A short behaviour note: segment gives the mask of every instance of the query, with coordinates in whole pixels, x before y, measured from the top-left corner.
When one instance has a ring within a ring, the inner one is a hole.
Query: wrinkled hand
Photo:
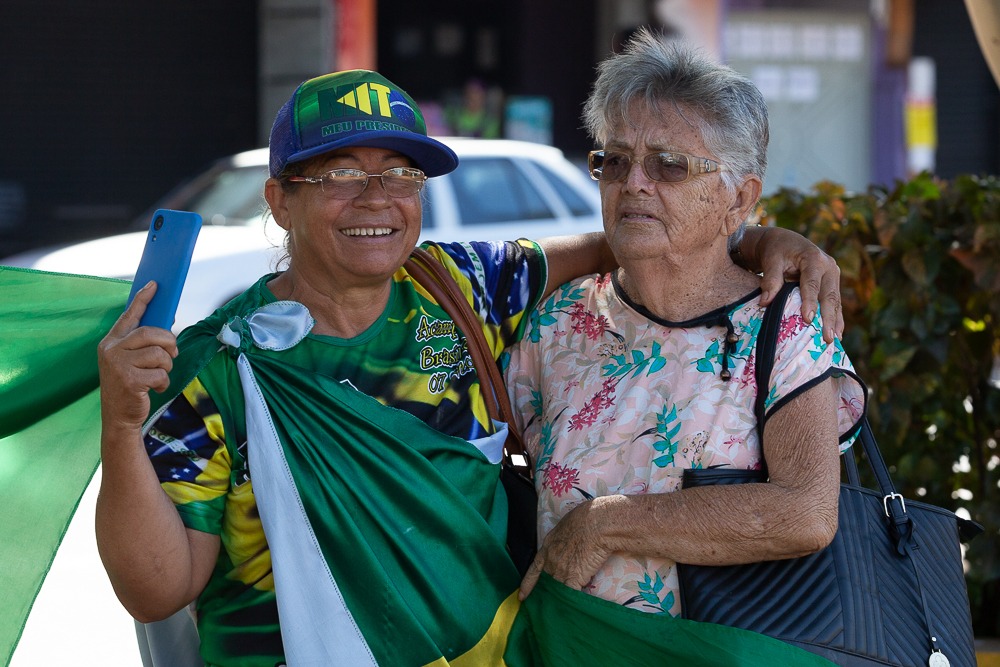
[[[148,394],[150,390],[165,391],[169,384],[168,373],[178,352],[175,336],[170,331],[157,327],[147,326],[139,327],[139,321],[156,291],[156,284],[151,281],[138,292],[133,300],[98,346],[98,363],[100,379],[102,415],[105,425],[139,429],[147,417],[150,405]]]
[[[591,580],[601,566],[605,563],[613,551],[603,543],[598,517],[604,497],[582,503],[565,515],[555,527],[545,538],[534,560],[521,583],[519,597],[523,601],[534,588],[543,570],[565,585],[578,590],[583,589]]]
[[[761,305],[768,305],[780,289],[784,281],[798,279],[802,301],[801,315],[807,321],[811,321],[815,315],[818,300],[823,322],[823,338],[828,343],[832,343],[835,337],[840,337],[844,329],[844,323],[840,291],[840,270],[833,258],[803,236],[780,228],[769,228],[767,242],[759,247],[759,261],[763,270]]]

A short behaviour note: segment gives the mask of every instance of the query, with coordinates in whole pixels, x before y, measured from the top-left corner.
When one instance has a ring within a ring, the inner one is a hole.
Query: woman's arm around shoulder
[[[803,236],[790,230],[773,227],[752,226],[747,228],[739,246],[739,254],[746,269],[763,273],[761,305],[767,305],[777,293],[785,279],[798,279],[802,296],[802,317],[808,321],[812,320],[818,304],[824,316],[823,338],[829,343],[843,332],[844,325],[840,294],[840,270],[833,258]],[[602,231],[586,234],[545,238],[538,241],[546,256],[548,267],[548,277],[542,296],[547,296],[558,286],[580,276],[597,273],[604,274],[617,268],[617,263]]]

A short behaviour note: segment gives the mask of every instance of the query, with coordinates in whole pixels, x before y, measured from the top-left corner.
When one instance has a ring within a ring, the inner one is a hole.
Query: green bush
[[[976,636],[1000,636],[1000,418],[1000,180],[994,177],[961,176],[945,182],[925,173],[890,189],[873,186],[865,193],[848,193],[839,185],[823,181],[806,193],[785,188],[762,200],[762,223],[789,228],[802,233],[834,257],[841,268],[845,322],[844,344],[856,368],[870,388],[869,415],[877,439],[902,495],[949,508],[984,525],[987,531],[969,544],[967,578]]]

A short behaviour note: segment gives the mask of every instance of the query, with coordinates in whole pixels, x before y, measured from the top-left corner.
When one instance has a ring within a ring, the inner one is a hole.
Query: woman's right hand
[[[137,292],[133,300],[98,346],[98,362],[101,392],[102,419],[105,428],[140,429],[148,415],[150,404],[148,394],[150,390],[165,391],[169,384],[168,374],[178,353],[176,338],[172,332],[158,327],[139,326],[139,321],[156,291],[156,283],[151,281]]]
[[[526,599],[537,583],[542,571],[547,572],[560,583],[577,590],[583,590],[612,554],[613,550],[608,544],[606,527],[614,524],[617,509],[625,496],[601,496],[591,500],[582,502],[564,516],[545,537],[533,562],[523,578],[519,592],[519,600]]]
[[[221,543],[218,536],[186,528],[172,501],[163,490],[143,444],[142,429],[150,408],[149,390],[164,391],[169,387],[168,373],[178,352],[176,337],[168,330],[138,324],[157,288],[152,281],[137,292],[133,300],[98,346],[102,426],[101,449],[101,486],[97,502],[95,526],[99,552],[117,596],[132,616],[143,623],[164,619],[191,602],[204,588],[214,567]]]

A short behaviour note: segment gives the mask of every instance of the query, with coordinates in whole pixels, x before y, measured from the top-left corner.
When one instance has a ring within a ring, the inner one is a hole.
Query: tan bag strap
[[[480,381],[482,395],[490,418],[507,423],[509,429],[504,448],[504,456],[509,463],[531,479],[532,467],[521,437],[517,431],[512,409],[501,374],[483,333],[481,322],[462,292],[458,284],[441,262],[425,249],[417,247],[403,266],[431,295],[452,318],[466,338],[470,355]]]

